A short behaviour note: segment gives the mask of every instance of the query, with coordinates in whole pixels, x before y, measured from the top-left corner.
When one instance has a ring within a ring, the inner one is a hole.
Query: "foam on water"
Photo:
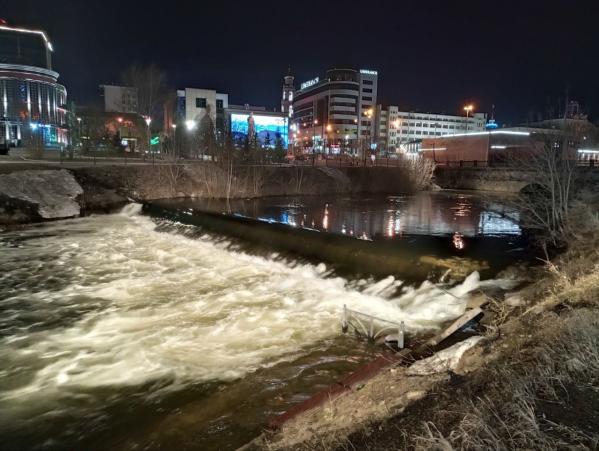
[[[121,214],[51,223],[0,237],[0,306],[5,320],[0,323],[0,409],[24,401],[59,393],[84,393],[94,388],[113,386],[133,386],[161,380],[166,390],[174,390],[186,384],[204,381],[234,379],[262,367],[298,357],[325,339],[339,333],[342,305],[394,321],[404,321],[409,332],[433,328],[462,314],[465,308],[466,294],[479,286],[479,276],[475,272],[460,285],[444,291],[427,281],[417,288],[405,288],[396,295],[401,282],[390,277],[375,283],[350,284],[342,278],[329,276],[324,265],[294,264],[236,252],[207,236],[193,240],[181,234],[157,231],[153,221],[138,214],[140,206],[127,206]]]

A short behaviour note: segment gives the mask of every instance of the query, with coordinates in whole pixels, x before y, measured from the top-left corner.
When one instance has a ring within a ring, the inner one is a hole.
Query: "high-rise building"
[[[53,70],[51,58],[53,50],[51,43],[44,31],[0,25],[0,149],[6,150],[11,147],[39,147],[60,149],[67,145],[68,141],[66,102],[67,95],[65,87],[57,83],[59,74]]]
[[[377,149],[381,151],[396,152],[401,151],[406,152],[415,147],[415,143],[420,140],[437,136],[460,134],[484,131],[487,120],[487,113],[473,113],[470,117],[443,114],[400,111],[397,106],[383,107],[379,104],[376,109],[376,135]]]
[[[374,144],[375,120],[378,75],[376,71],[363,69],[359,70],[348,68],[334,68],[326,71],[324,77],[316,77],[301,84],[300,89],[295,92],[292,105],[293,111],[291,123],[291,140],[296,151],[331,153],[347,152],[357,154]]]

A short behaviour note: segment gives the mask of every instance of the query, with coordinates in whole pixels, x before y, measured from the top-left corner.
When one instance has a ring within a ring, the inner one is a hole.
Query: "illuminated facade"
[[[379,150],[385,149],[390,152],[408,152],[411,147],[410,143],[424,139],[459,133],[484,132],[487,121],[486,113],[474,113],[471,117],[442,114],[399,111],[398,106],[391,106],[384,108],[378,104],[376,111],[376,136]]]
[[[228,94],[209,89],[191,88],[177,90],[177,113],[178,121],[184,122],[189,130],[213,128],[217,136],[221,136],[226,130],[226,117],[225,110],[229,107]]]
[[[288,74],[284,78],[282,92],[281,111],[287,114],[289,118],[293,118],[293,100],[295,93],[294,81],[294,77],[291,73],[289,68]]]
[[[63,149],[68,143],[68,136],[66,110],[67,93],[65,87],[57,83],[59,74],[52,70],[51,60],[52,46],[44,32],[0,25],[0,150],[5,151],[12,147],[41,147],[51,149]]]
[[[277,143],[285,149],[287,149],[288,143],[288,137],[289,121],[287,113],[282,113],[267,111],[263,108],[239,107],[232,106],[226,111],[229,119],[229,131],[234,142],[238,145],[242,145],[247,140],[251,140],[255,138],[263,147],[273,148],[277,147]]]
[[[296,151],[326,153],[359,153],[375,144],[375,114],[377,95],[378,73],[372,70],[338,69],[338,68],[328,70],[323,78],[318,77],[301,83],[300,88],[295,94],[293,101],[293,112],[291,126],[292,140]]]

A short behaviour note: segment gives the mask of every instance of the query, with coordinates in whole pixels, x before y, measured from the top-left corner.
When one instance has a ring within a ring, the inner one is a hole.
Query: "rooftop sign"
[[[373,70],[361,69],[360,72],[361,74],[372,75],[378,75],[378,72]]]
[[[312,86],[316,84],[320,81],[319,77],[316,77],[316,78],[309,80],[305,82],[301,83],[300,88],[301,89],[303,90],[304,89]]]

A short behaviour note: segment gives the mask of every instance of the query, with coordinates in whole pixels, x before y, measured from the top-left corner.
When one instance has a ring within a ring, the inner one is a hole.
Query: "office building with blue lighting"
[[[0,25],[0,150],[5,152],[11,148],[20,147],[42,147],[48,149],[63,149],[68,143],[67,115],[66,106],[67,93],[65,87],[58,83],[59,74],[52,69],[51,59],[53,48],[46,34],[42,31],[4,25]]]

